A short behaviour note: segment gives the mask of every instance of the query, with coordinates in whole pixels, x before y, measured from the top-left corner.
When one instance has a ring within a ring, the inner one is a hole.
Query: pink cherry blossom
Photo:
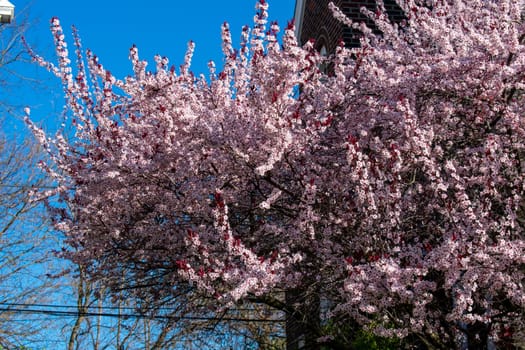
[[[61,186],[56,194],[66,200],[70,210],[57,212],[58,227],[67,237],[65,256],[89,266],[91,274],[118,288],[123,271],[132,284],[151,283],[158,297],[171,294],[178,283],[190,283],[225,304],[291,289],[331,300],[328,314],[335,322],[352,320],[383,336],[404,337],[414,335],[438,348],[455,348],[457,336],[466,335],[471,346],[477,341],[503,341],[506,329],[523,329],[525,245],[525,103],[523,94],[525,67],[523,0],[468,0],[423,2],[412,0],[398,1],[406,14],[406,24],[390,23],[379,1],[379,12],[363,10],[383,33],[379,36],[360,23],[353,23],[332,5],[335,16],[363,33],[359,49],[337,48],[325,74],[318,69],[323,59],[309,43],[300,48],[289,25],[280,44],[276,40],[277,24],[266,34],[268,3],[259,0],[253,30],[243,28],[240,49],[233,49],[229,25],[222,25],[224,68],[217,74],[213,63],[209,78],[194,76],[189,69],[194,46],[191,42],[181,70],[168,68],[168,60],[157,56],[155,70],[149,70],[134,46],[129,52],[135,75],[118,80],[88,51],[84,57],[77,38],[77,65],[73,67],[58,20],[51,21],[59,62],[54,65],[35,55],[35,60],[63,80],[71,125],[78,131],[73,139],[60,134],[50,138],[30,122],[36,136],[52,156],[52,163],[45,165]],[[322,341],[334,341],[335,334],[319,334]]]

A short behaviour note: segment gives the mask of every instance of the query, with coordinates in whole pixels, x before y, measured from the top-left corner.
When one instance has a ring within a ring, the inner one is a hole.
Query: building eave
[[[294,17],[295,27],[295,34],[298,42],[301,44],[301,37],[303,22],[305,7],[306,0],[296,0],[295,7]]]

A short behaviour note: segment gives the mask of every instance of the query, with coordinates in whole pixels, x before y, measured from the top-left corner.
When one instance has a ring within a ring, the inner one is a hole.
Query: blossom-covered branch
[[[168,66],[168,59],[157,56],[155,70],[149,72],[134,46],[129,53],[135,74],[120,81],[99,64],[95,56],[88,54],[87,72],[79,49],[78,79],[74,79],[57,20],[52,21],[60,61],[56,67],[37,57],[37,61],[62,78],[72,121],[79,131],[74,141],[58,136],[52,151],[57,179],[74,187],[70,212],[57,219],[71,246],[65,255],[90,266],[89,273],[107,278],[123,268],[130,279],[156,281],[167,295],[178,282],[191,282],[203,292],[229,302],[282,290],[298,290],[330,300],[328,314],[334,320],[353,320],[382,336],[415,337],[437,348],[456,347],[457,337],[466,336],[469,344],[512,341],[512,330],[523,329],[525,245],[525,171],[524,56],[522,1],[506,0],[421,1],[399,0],[399,4],[406,14],[406,24],[390,23],[380,2],[376,12],[362,9],[383,33],[379,36],[361,24],[342,19],[363,33],[359,49],[337,48],[326,74],[318,70],[322,59],[310,42],[301,48],[294,39],[292,24],[284,32],[282,46],[275,40],[279,27],[274,22],[266,32],[268,3],[259,0],[253,30],[243,29],[240,49],[233,49],[229,26],[222,25],[224,69],[218,73],[212,63],[210,78],[196,78],[189,69],[193,43],[179,72]],[[37,130],[43,144],[51,142]],[[334,339],[329,333],[320,340]],[[336,17],[344,16],[334,8]]]

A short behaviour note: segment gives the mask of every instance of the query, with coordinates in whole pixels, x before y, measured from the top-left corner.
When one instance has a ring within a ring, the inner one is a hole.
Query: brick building
[[[376,0],[371,0],[296,0],[294,17],[296,26],[296,36],[301,46],[311,39],[315,39],[315,47],[321,54],[328,54],[334,51],[342,39],[347,47],[355,47],[359,45],[360,32],[344,25],[334,18],[328,6],[331,1],[345,13],[347,17],[356,22],[365,21],[370,28],[374,28],[373,23],[361,13],[360,9],[364,6],[373,11],[376,9]],[[322,324],[323,300],[320,296],[314,296],[309,299],[298,290],[286,292],[286,305],[304,305],[296,314],[288,315],[286,323],[287,350],[318,350],[322,348],[316,341],[317,336],[312,332],[312,327],[317,328]],[[392,21],[399,22],[405,18],[403,12],[394,0],[383,0],[388,16]]]
[[[345,13],[347,17],[356,22],[364,21],[372,28],[374,27],[372,22],[361,13],[360,9],[364,6],[371,10],[376,10],[376,0],[296,0],[295,11],[296,35],[302,45],[310,39],[314,39],[315,43],[316,49],[323,53],[333,52],[340,40],[343,40],[347,46],[354,47],[359,45],[359,32],[343,25],[334,18],[328,7],[329,2],[332,1]],[[403,12],[394,0],[384,0],[386,11],[391,20],[398,22],[404,18]]]

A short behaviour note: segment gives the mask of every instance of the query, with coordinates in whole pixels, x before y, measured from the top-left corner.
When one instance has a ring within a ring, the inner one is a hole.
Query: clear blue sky
[[[49,28],[49,21],[54,15],[60,19],[71,48],[71,25],[75,25],[80,33],[84,48],[89,48],[99,57],[102,64],[119,78],[123,77],[131,73],[131,66],[128,60],[128,53],[132,43],[139,47],[139,55],[153,64],[153,55],[158,54],[168,57],[171,63],[177,67],[182,63],[188,40],[192,40],[197,44],[192,67],[194,73],[207,73],[207,62],[211,59],[215,61],[218,68],[222,65],[220,34],[221,24],[225,21],[229,22],[235,45],[238,40],[243,25],[252,26],[255,9],[255,0],[223,0],[219,1],[175,0],[145,1],[129,0],[9,0],[16,6],[15,11],[20,21],[28,15],[30,26],[26,34],[27,41],[44,57],[54,61],[53,43]],[[36,120],[47,120],[48,128],[53,129],[51,125],[62,108],[60,83],[43,69],[32,66],[24,65],[19,68],[19,73],[44,82],[36,94],[28,88],[23,87],[10,97],[15,99],[18,104],[31,106]],[[270,0],[269,20],[277,20],[283,29],[293,16],[295,0]]]

